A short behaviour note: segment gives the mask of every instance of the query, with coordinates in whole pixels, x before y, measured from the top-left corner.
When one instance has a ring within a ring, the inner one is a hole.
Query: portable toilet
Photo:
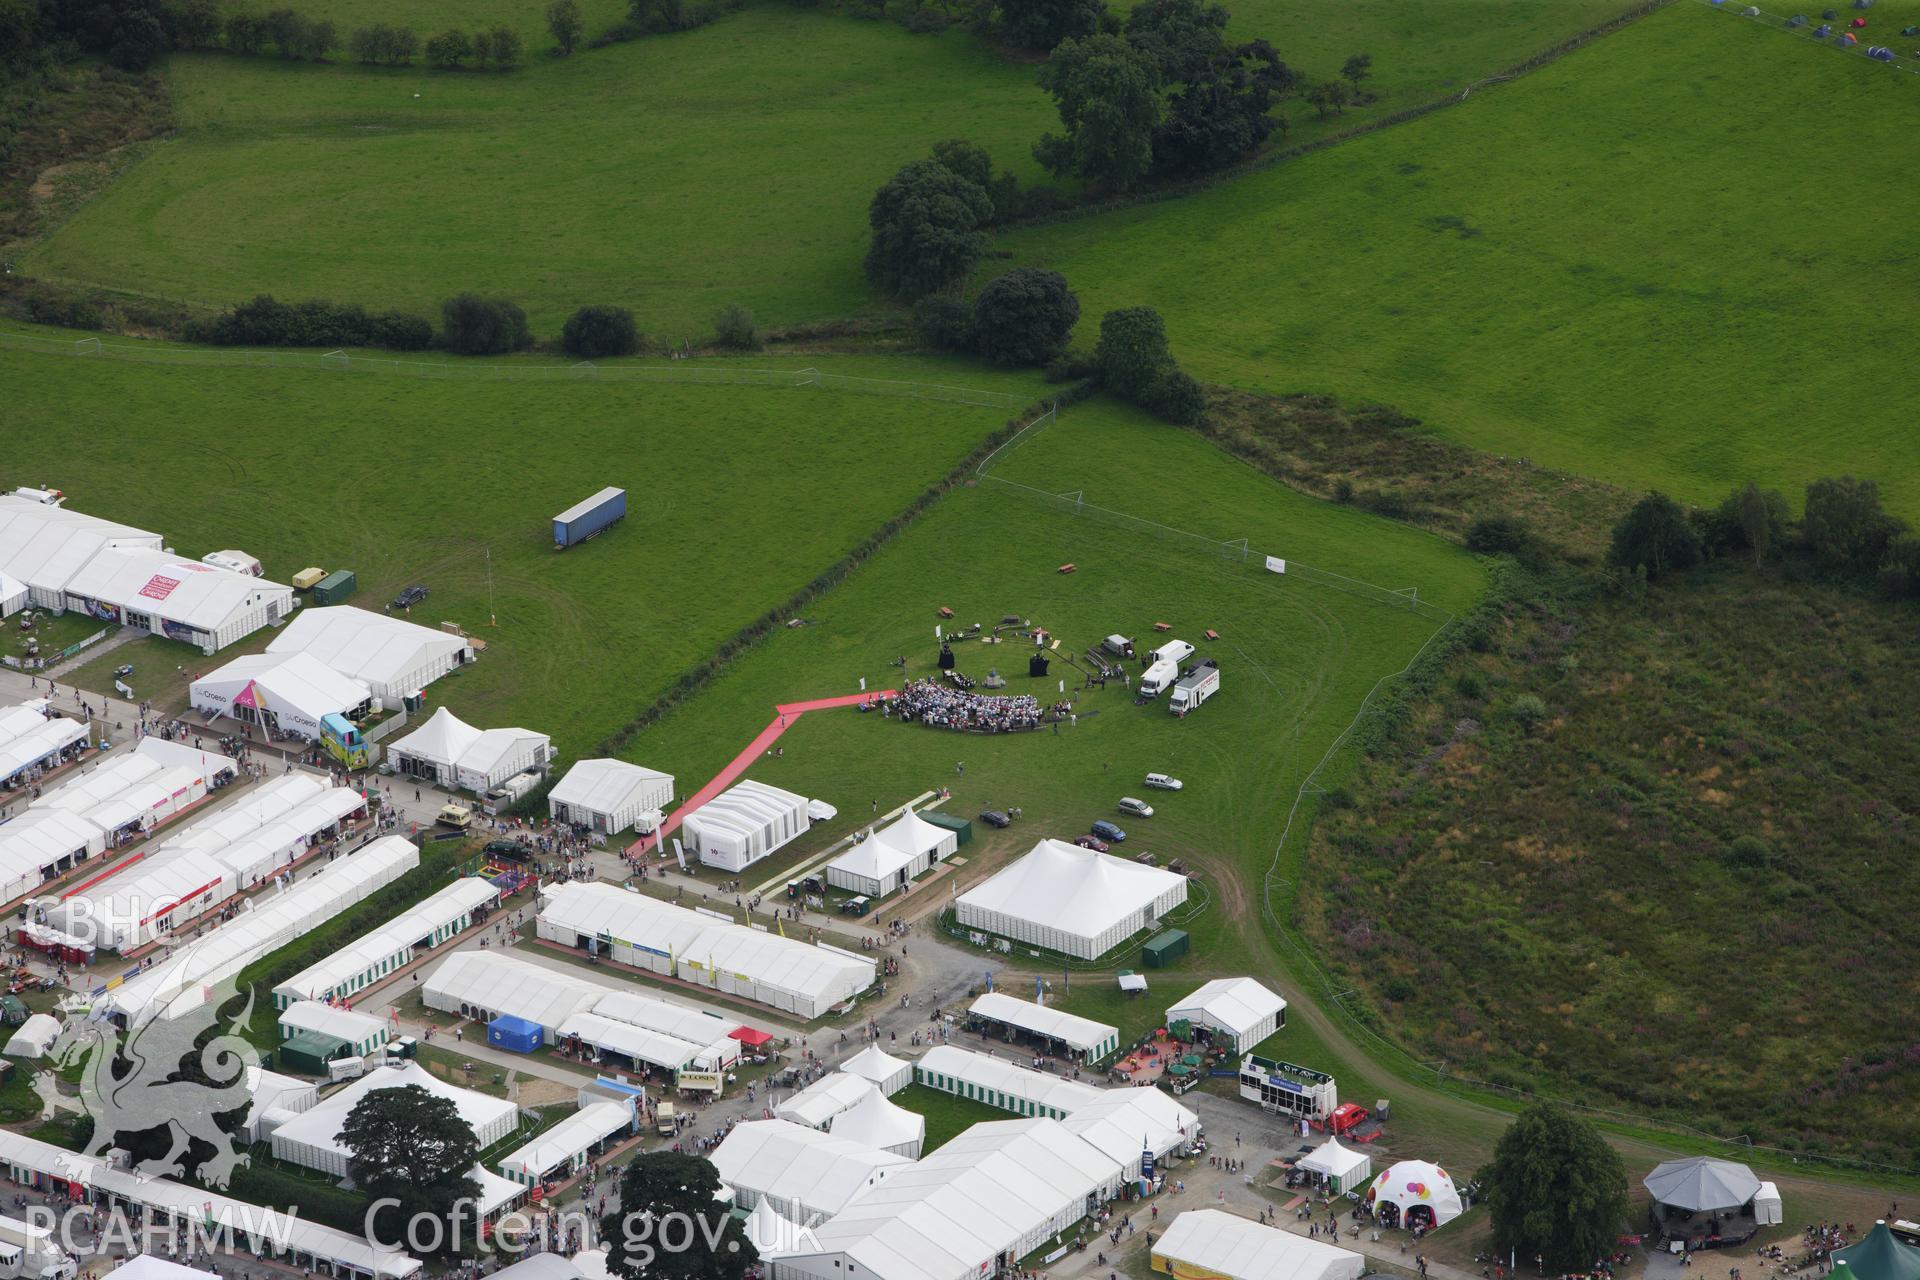
[[[520,1053],[531,1053],[542,1046],[545,1034],[541,1025],[513,1015],[502,1015],[489,1022],[487,1029],[487,1042],[490,1046]]]
[[[357,578],[352,570],[339,570],[328,575],[312,588],[312,600],[315,605],[325,606],[341,603],[357,589]]]

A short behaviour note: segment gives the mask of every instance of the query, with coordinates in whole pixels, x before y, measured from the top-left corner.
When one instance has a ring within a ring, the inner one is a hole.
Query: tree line
[[[1785,496],[1749,481],[1712,508],[1689,508],[1657,490],[1646,494],[1613,526],[1608,563],[1638,583],[1681,572],[1722,556],[1743,556],[1757,567],[1773,561],[1827,580],[1872,584],[1893,598],[1920,598],[1920,539],[1906,521],[1885,510],[1875,481],[1846,475],[1818,479],[1806,486],[1800,519],[1793,522]],[[1497,546],[1479,545],[1480,550],[1511,550],[1517,532]]]

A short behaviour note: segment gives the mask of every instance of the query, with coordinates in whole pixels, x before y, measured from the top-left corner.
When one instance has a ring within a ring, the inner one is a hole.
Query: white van
[[[1141,677],[1136,687],[1139,696],[1150,699],[1156,697],[1178,678],[1179,667],[1176,661],[1161,659],[1153,663]]]
[[[1152,652],[1157,663],[1163,661],[1171,662],[1177,665],[1184,662],[1196,652],[1195,647],[1186,641],[1176,639],[1168,642]]]

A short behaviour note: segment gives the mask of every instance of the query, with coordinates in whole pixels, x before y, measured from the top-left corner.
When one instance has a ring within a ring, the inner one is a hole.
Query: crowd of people
[[[931,680],[908,680],[898,697],[882,704],[882,713],[906,723],[918,723],[961,731],[993,733],[1031,730],[1040,727],[1044,711],[1034,695],[989,696],[955,689]]]

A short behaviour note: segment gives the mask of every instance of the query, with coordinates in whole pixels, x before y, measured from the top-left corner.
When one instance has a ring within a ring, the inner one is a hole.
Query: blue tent
[[[541,1047],[544,1039],[544,1031],[540,1024],[510,1015],[501,1015],[488,1024],[487,1039],[488,1045],[514,1052],[529,1053]]]

